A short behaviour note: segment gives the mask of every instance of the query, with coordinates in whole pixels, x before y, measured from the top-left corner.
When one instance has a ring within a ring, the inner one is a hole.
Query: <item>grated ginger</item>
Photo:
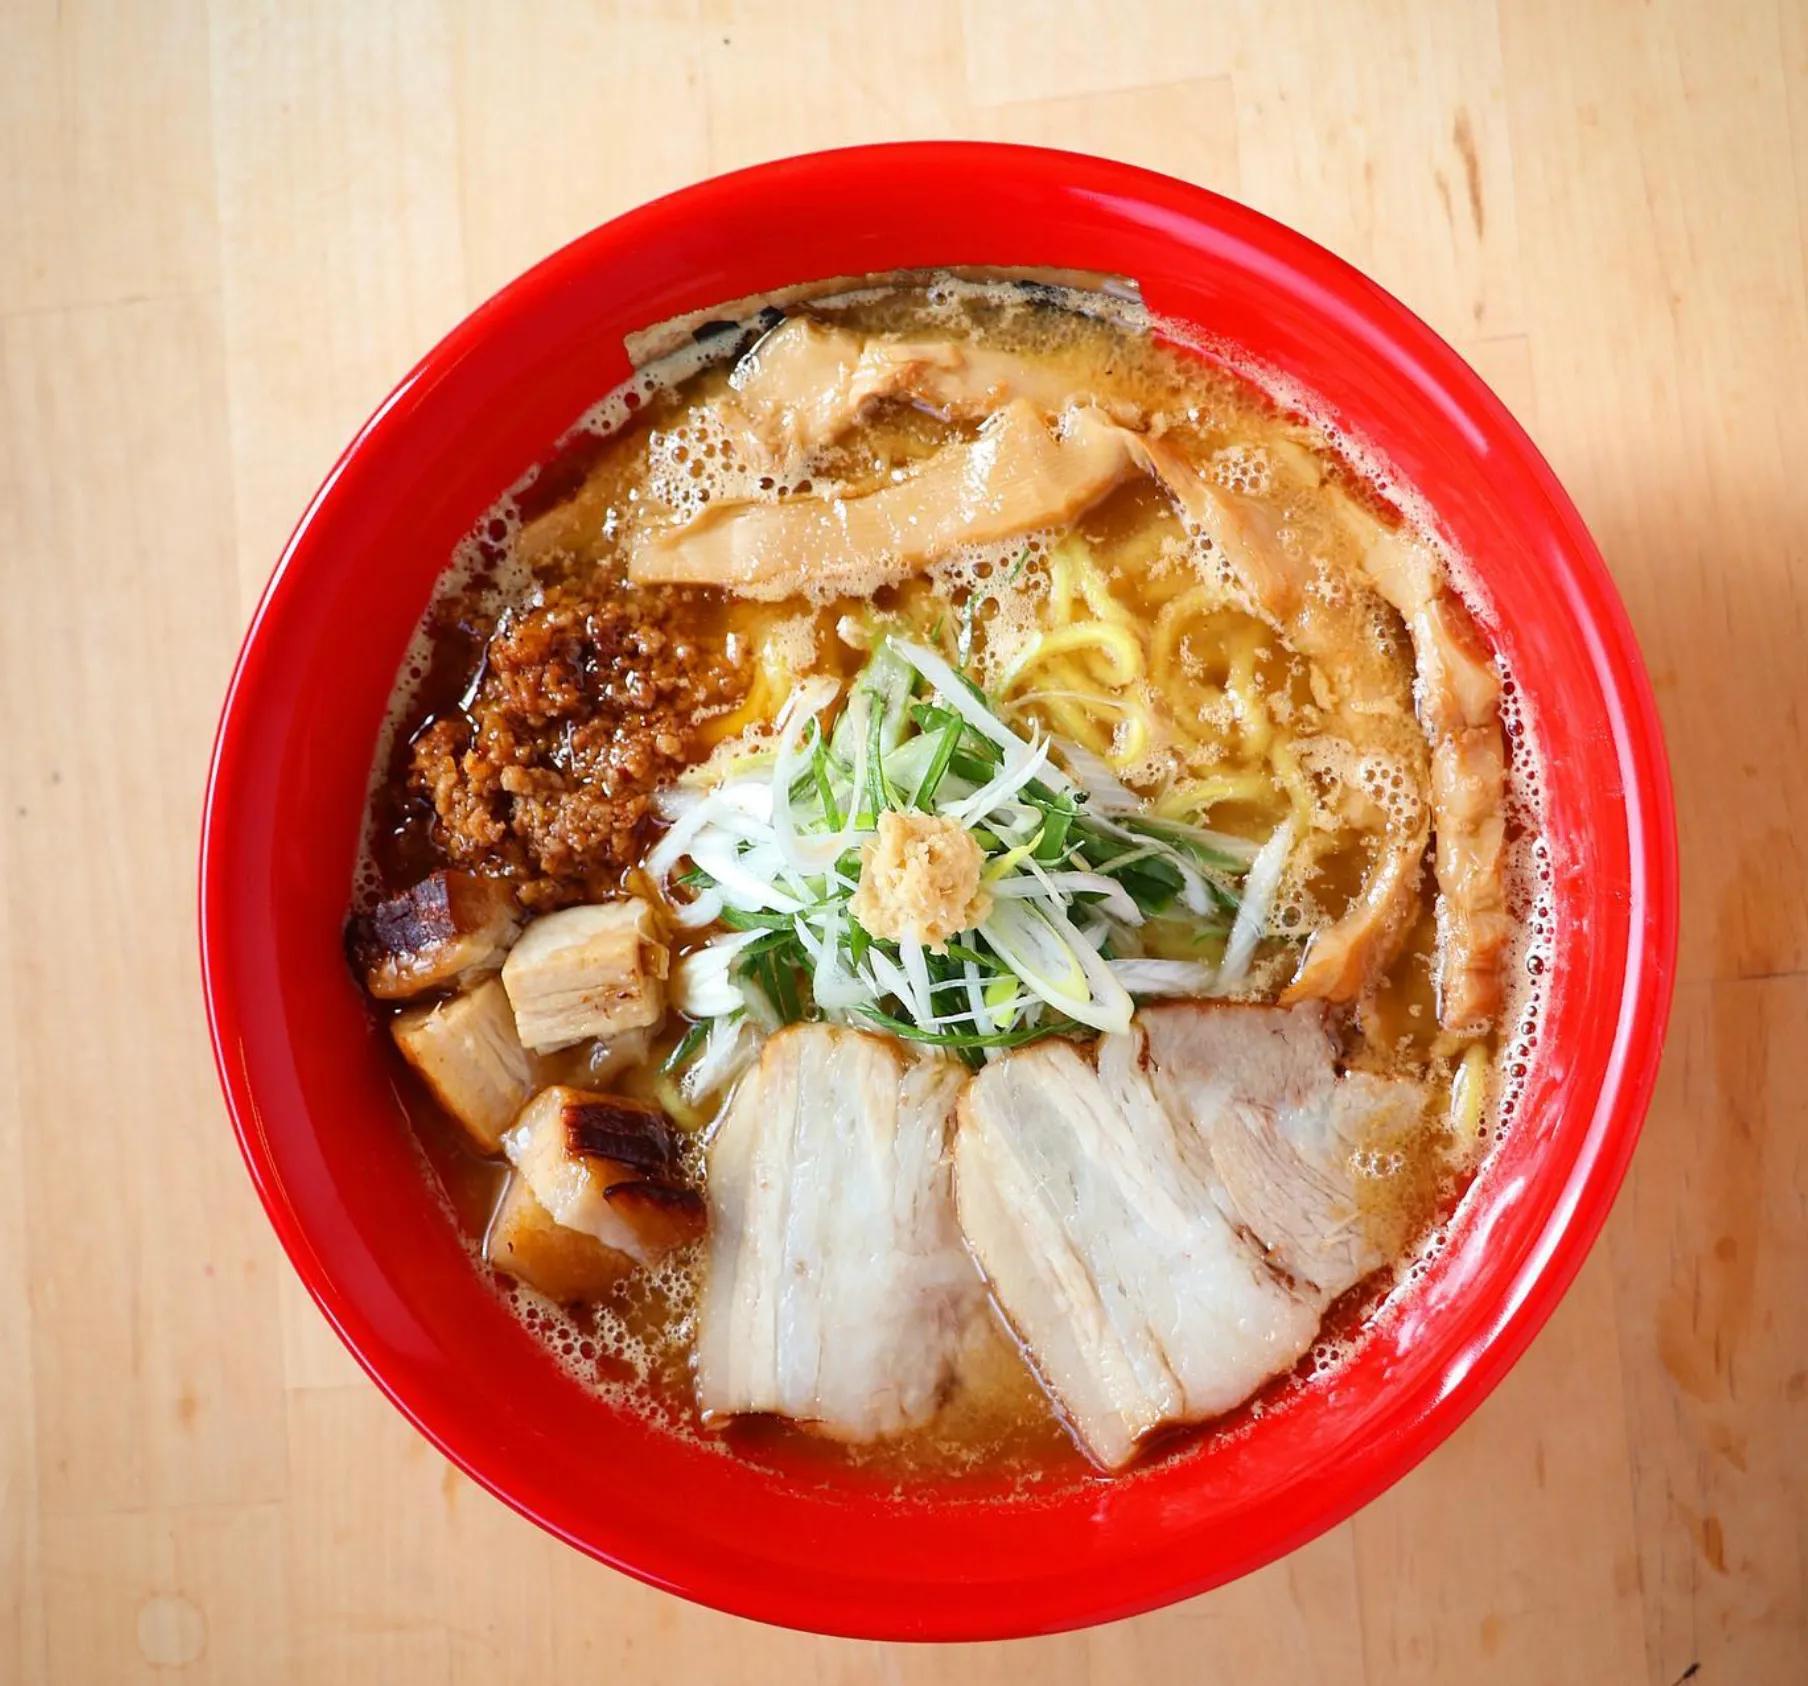
[[[911,811],[886,811],[878,816],[877,836],[863,847],[860,879],[850,906],[855,917],[872,936],[886,940],[912,940],[941,953],[950,937],[979,923],[990,910],[991,896],[980,884],[984,856],[978,843],[957,821],[940,815]]]

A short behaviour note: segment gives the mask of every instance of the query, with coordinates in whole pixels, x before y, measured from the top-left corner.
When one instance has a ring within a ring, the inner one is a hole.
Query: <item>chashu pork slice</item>
[[[883,400],[909,401],[944,419],[980,420],[1018,399],[1052,416],[1076,401],[1100,402],[1099,394],[1077,388],[1073,370],[967,339],[906,339],[880,334],[869,335],[804,317],[791,317],[771,330],[744,356],[734,370],[725,412],[741,421],[757,459],[788,473],[815,451],[838,438]],[[1121,420],[1134,413],[1120,404],[1115,410]]]
[[[1357,1072],[1339,1073],[1322,1003],[1275,1007],[1206,1002],[1170,1002],[1141,1009],[1132,1034],[1141,1038],[1143,1063],[1170,1116],[1188,1122],[1203,1143],[1231,1214],[1262,1244],[1272,1264],[1329,1302],[1387,1262],[1360,1211],[1357,1159],[1367,1146],[1399,1137],[1424,1111],[1428,1094],[1418,1082]]]
[[[998,1302],[1089,1453],[1108,1469],[1128,1463],[1144,1436],[1164,1424],[1205,1420],[1229,1410],[1300,1357],[1317,1334],[1323,1301],[1279,1278],[1226,1214],[1203,1142],[1165,1108],[1143,1068],[1135,1032],[1102,1040],[1096,1070],[1066,1042],[1047,1042],[993,1062],[972,1080],[961,1100],[954,1166],[960,1223]]]
[[[757,1412],[783,1415],[841,1440],[866,1441],[899,1433],[932,1417],[951,1381],[959,1342],[981,1291],[954,1218],[947,1147],[951,1113],[966,1073],[951,1061],[913,1058],[887,1039],[854,1030],[810,1023],[774,1035],[735,1092],[710,1148],[708,1187],[711,1237],[697,1339],[697,1395],[707,1417]]]
[[[1070,522],[1137,470],[1128,435],[1096,407],[1075,406],[1052,424],[1027,400],[1018,400],[992,414],[973,441],[944,446],[903,479],[857,496],[795,496],[782,501],[713,502],[697,519],[643,539],[629,559],[633,583],[713,585],[750,598],[773,600],[800,594],[866,594],[918,572],[959,545],[984,543]]]

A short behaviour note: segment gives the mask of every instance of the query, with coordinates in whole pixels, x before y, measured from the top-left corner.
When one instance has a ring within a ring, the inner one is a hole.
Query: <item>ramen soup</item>
[[[1221,1433],[1334,1365],[1409,1272],[1511,1106],[1515,1040],[1534,1006],[1537,807],[1510,685],[1411,497],[1261,384],[1155,331],[1132,300],[935,276],[705,324],[598,406],[548,465],[495,509],[450,567],[406,666],[375,778],[348,950],[405,1063],[417,1134],[481,1265],[554,1357],[592,1387],[739,1454],[1035,1485],[1127,1471],[1204,1423]]]

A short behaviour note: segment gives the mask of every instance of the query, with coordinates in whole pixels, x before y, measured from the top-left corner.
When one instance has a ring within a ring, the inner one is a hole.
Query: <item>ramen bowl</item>
[[[409,374],[345,451],[298,524],[251,624],[224,709],[206,801],[199,894],[204,985],[219,1072],[249,1170],[292,1264],[343,1340],[395,1405],[461,1469],[556,1536],[643,1581],[739,1614],[831,1634],[938,1639],[1008,1637],[1110,1620],[1212,1588],[1281,1555],[1340,1521],[1415,1466],[1486,1397],[1550,1314],[1598,1233],[1631,1155],[1657,1068],[1676,943],[1675,841],[1669,783],[1653,700],[1623,609],[1583,522],[1524,432],[1456,354],[1388,294],[1306,239],[1211,192],[1113,162],[1019,147],[926,144],[832,152],[775,163],[701,184],[618,218],[560,251],[475,311]],[[628,337],[728,301],[829,278],[959,266],[1103,273],[1132,279],[1154,316],[1311,396],[1316,413],[1420,494],[1444,537],[1470,562],[1483,617],[1541,749],[1550,975],[1532,1023],[1508,1052],[1519,1104],[1459,1208],[1342,1364],[1266,1409],[1123,1478],[1016,1496],[973,1480],[935,1479],[901,1495],[877,1473],[757,1464],[663,1429],[571,1380],[477,1271],[424,1171],[395,1090],[396,1066],[339,946],[375,743],[404,650],[453,548],[595,400],[629,376]]]

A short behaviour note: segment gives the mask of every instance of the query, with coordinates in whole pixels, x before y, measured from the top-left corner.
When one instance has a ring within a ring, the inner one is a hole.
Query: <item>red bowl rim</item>
[[[636,1562],[629,1543],[578,1530],[519,1497],[479,1437],[428,1414],[390,1382],[356,1307],[338,1292],[269,1165],[250,1073],[236,1060],[241,1009],[221,985],[218,957],[232,893],[216,842],[220,814],[232,796],[223,772],[240,719],[238,705],[261,668],[265,629],[306,584],[294,564],[317,515],[352,460],[384,441],[405,398],[447,375],[472,346],[589,268],[599,244],[667,233],[762,182],[855,163],[950,172],[1084,172],[1089,183],[1127,201],[1185,199],[1194,219],[1262,251],[1269,261],[1308,277],[1315,289],[1457,394],[1532,479],[1565,551],[1624,781],[1631,898],[1624,986],[1600,1093],[1566,1185],[1530,1258],[1500,1296],[1505,1308],[1487,1336],[1468,1347],[1468,1367],[1370,1456],[1342,1472],[1317,1517],[1281,1534],[1233,1573],[1248,1573],[1343,1521],[1426,1457],[1481,1404],[1544,1325],[1596,1240],[1630,1162],[1656,1079],[1675,978],[1679,917],[1677,839],[1670,772],[1655,700],[1624,606],[1585,523],[1540,452],[1496,395],[1447,343],[1395,297],[1315,242],[1234,200],[1165,174],[1080,153],[990,142],[895,142],[804,154],[717,176],[658,198],[578,237],[498,291],[451,330],[395,387],[346,447],[295,525],[247,628],[220,714],[204,799],[197,867],[202,986],[216,1067],[247,1171],[290,1262],[333,1329],[378,1388],[458,1468],[522,1515],[584,1552],[643,1581],[712,1607],[774,1623],[859,1637],[897,1637],[896,1630],[871,1614],[824,1619],[821,1609],[772,1588],[752,1589],[696,1561],[680,1576]],[[999,1638],[1085,1625],[1149,1609],[1200,1589],[1172,1576],[1111,1607],[1010,1608],[933,1633],[940,1638]]]

